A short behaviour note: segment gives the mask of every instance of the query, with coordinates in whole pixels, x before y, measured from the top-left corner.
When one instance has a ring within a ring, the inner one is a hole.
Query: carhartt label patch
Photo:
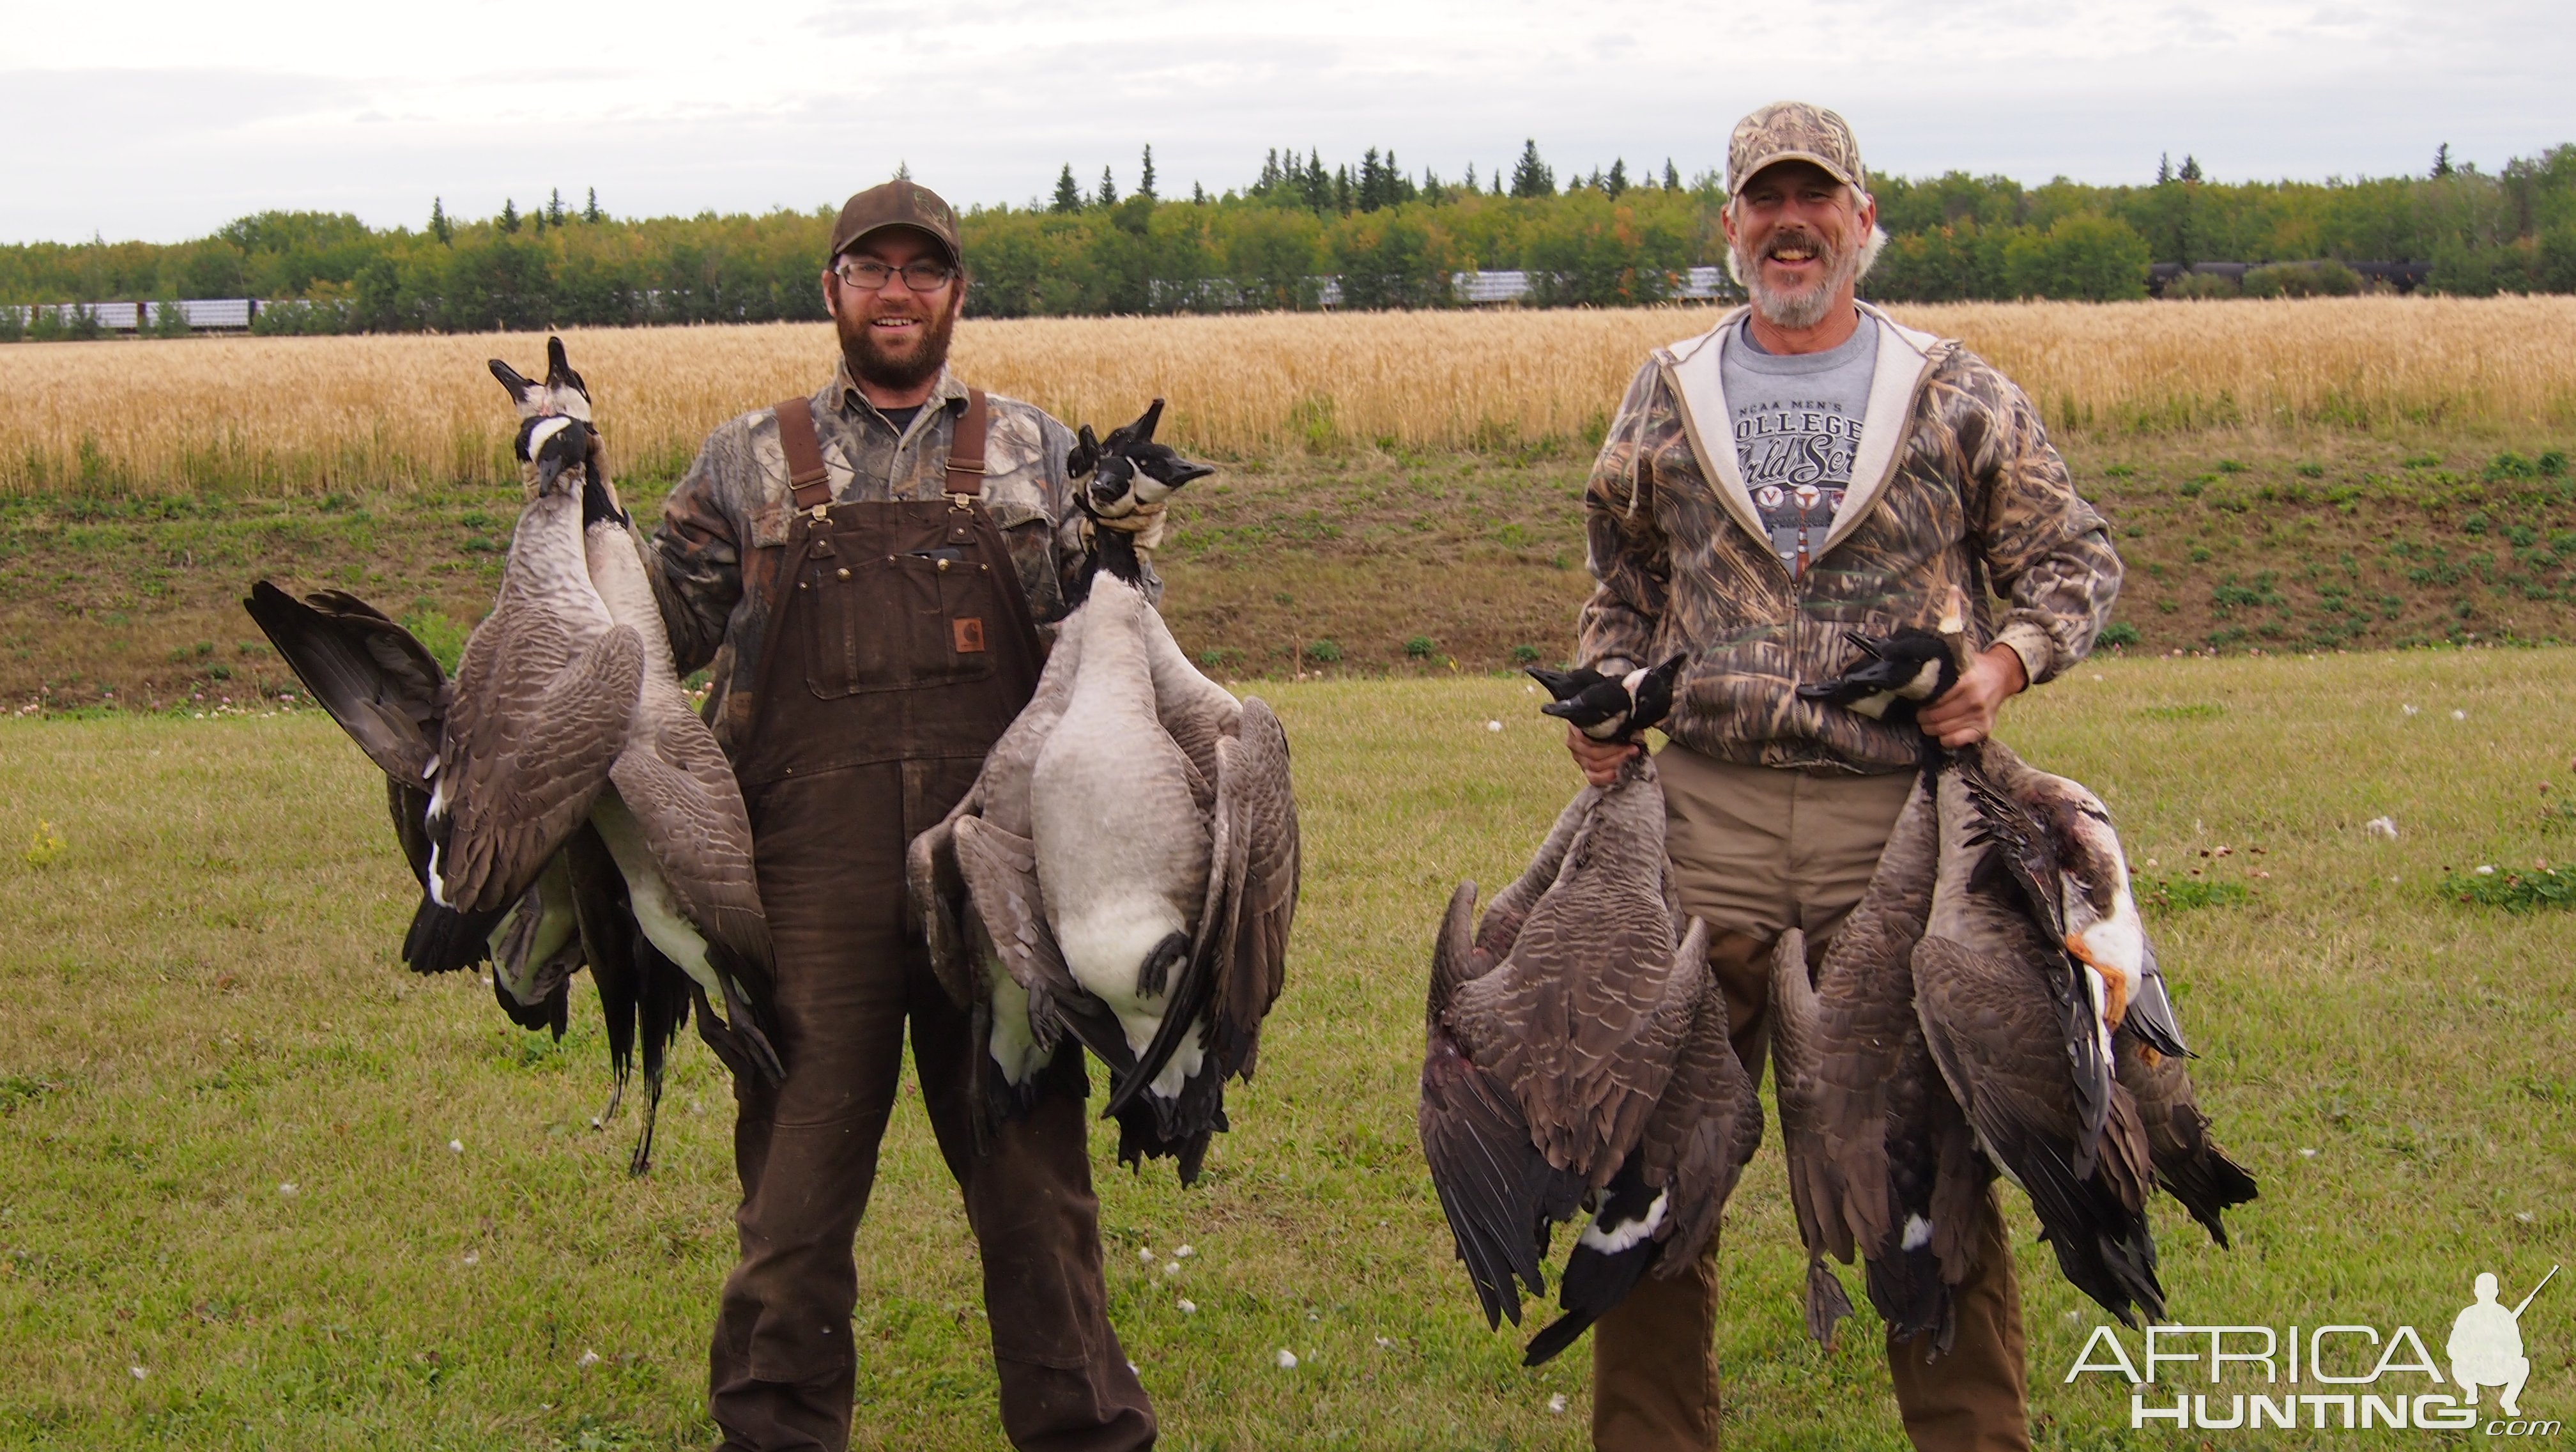
[[[952,621],[954,648],[957,653],[980,653],[986,651],[984,625],[980,617],[957,618]]]

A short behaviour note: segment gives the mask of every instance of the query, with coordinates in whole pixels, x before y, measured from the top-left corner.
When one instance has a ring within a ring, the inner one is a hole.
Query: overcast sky
[[[2123,3],[2106,0],[1813,0],[1790,5],[1694,0],[1581,5],[1510,0],[1326,0],[1290,6],[1148,0],[738,0],[361,5],[340,1],[5,3],[0,53],[0,241],[193,238],[236,216],[269,208],[351,211],[375,225],[422,225],[435,195],[466,217],[590,187],[620,216],[815,207],[888,176],[900,160],[957,204],[1027,202],[1069,161],[1088,188],[1110,164],[1123,193],[1135,185],[1139,147],[1153,145],[1164,195],[1247,183],[1269,146],[1316,148],[1332,163],[1391,146],[1407,169],[1488,174],[1532,136],[1561,174],[1609,164],[1717,167],[1732,120],[1755,104],[1793,95],[1836,107],[1852,121],[1873,171],[1922,175],[1952,168],[2111,183],[2149,179],[2159,153],[2194,154],[2221,179],[2420,172],[2440,141],[2486,168],[2576,137],[2576,23],[2565,0]]]

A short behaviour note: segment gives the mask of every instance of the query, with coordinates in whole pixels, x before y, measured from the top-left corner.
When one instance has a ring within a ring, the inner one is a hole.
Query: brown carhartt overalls
[[[855,1366],[853,1244],[896,1091],[907,1020],[926,1108],[979,1246],[1004,1430],[1020,1449],[1115,1452],[1152,1445],[1156,1422],[1107,1318],[1083,1104],[1088,1081],[1078,1047],[1068,1043],[1048,1070],[1042,1099],[977,1152],[968,1084],[975,1044],[966,1015],[938,987],[920,940],[907,930],[903,858],[910,837],[938,822],[971,785],[985,753],[1033,693],[1043,652],[1002,535],[979,503],[987,403],[977,390],[956,425],[944,500],[831,503],[808,400],[777,408],[797,509],[760,679],[761,712],[736,764],[754,827],[759,887],[777,951],[776,1042],[788,1070],[783,1085],[737,1077],[740,1260],[726,1282],[711,1351],[711,1410],[732,1449],[841,1449],[850,1443]]]

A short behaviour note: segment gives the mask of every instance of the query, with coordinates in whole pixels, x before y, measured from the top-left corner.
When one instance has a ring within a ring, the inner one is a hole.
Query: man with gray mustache
[[[1725,993],[1735,1050],[1758,1084],[1767,1053],[1770,957],[1787,928],[1803,929],[1812,968],[1866,887],[1914,781],[1927,733],[1952,748],[1985,738],[2004,700],[2080,661],[2109,617],[2122,572],[2103,521],[2078,495],[2023,391],[1957,344],[1902,326],[1855,295],[1883,239],[1851,129],[1831,110],[1781,102],[1747,115],[1731,136],[1725,226],[1731,268],[1751,299],[1708,332],[1656,351],[1629,389],[1590,476],[1585,508],[1596,591],[1580,616],[1579,662],[1613,676],[1687,652],[1657,767],[1667,804],[1668,848],[1683,909],[1710,926],[1709,966]],[[1715,1246],[1683,1274],[1646,1279],[1594,1329],[1594,1445],[1636,1452],[1718,1445]],[[2028,1448],[2023,1332],[2010,1252],[1991,1195],[1975,1232],[1979,1264],[1953,1292],[1955,1337],[1946,1351],[1890,1337],[1887,1360],[1903,1425],[1917,1448],[2020,1452]],[[1799,697],[1796,687],[1840,676],[1852,663],[1845,633],[1936,627],[1960,600],[1974,653],[1957,686],[1919,712],[1919,731]],[[1609,782],[1629,750],[1568,731],[1576,764],[1594,784]]]

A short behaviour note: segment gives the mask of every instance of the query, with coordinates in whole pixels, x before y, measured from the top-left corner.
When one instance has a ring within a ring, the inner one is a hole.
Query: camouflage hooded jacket
[[[2077,494],[2032,405],[2018,387],[1957,343],[1900,326],[1864,303],[1864,323],[1881,326],[1877,363],[1848,491],[1819,554],[1796,579],[1773,550],[1742,477],[1720,379],[1720,351],[1745,314],[1738,308],[1709,332],[1656,351],[1629,388],[1590,476],[1585,499],[1590,568],[1598,587],[1580,615],[1579,658],[1603,672],[1622,672],[1685,652],[1691,656],[1665,729],[1676,741],[1713,757],[1742,764],[1859,773],[1905,770],[1919,761],[1921,733],[1797,698],[1795,687],[1840,675],[1854,660],[1845,632],[1885,634],[1902,625],[1934,629],[1955,585],[1973,602],[1974,645],[2007,644],[2037,685],[2082,659],[2109,615],[2122,574],[2103,519]],[[2007,602],[1998,620],[1988,592]]]
[[[691,468],[667,499],[659,529],[639,545],[681,673],[712,665],[706,716],[729,756],[746,744],[756,711],[761,666],[792,525],[792,495],[774,407],[731,419],[711,433]],[[1008,543],[1035,620],[1044,626],[1063,617],[1067,585],[1082,558],[1066,460],[1075,438],[1063,424],[1031,404],[993,394],[990,403],[982,502]],[[901,431],[858,392],[844,367],[810,400],[834,499],[850,501],[935,500],[944,493],[945,465],[956,419],[966,407],[967,388],[944,374],[928,403]]]

